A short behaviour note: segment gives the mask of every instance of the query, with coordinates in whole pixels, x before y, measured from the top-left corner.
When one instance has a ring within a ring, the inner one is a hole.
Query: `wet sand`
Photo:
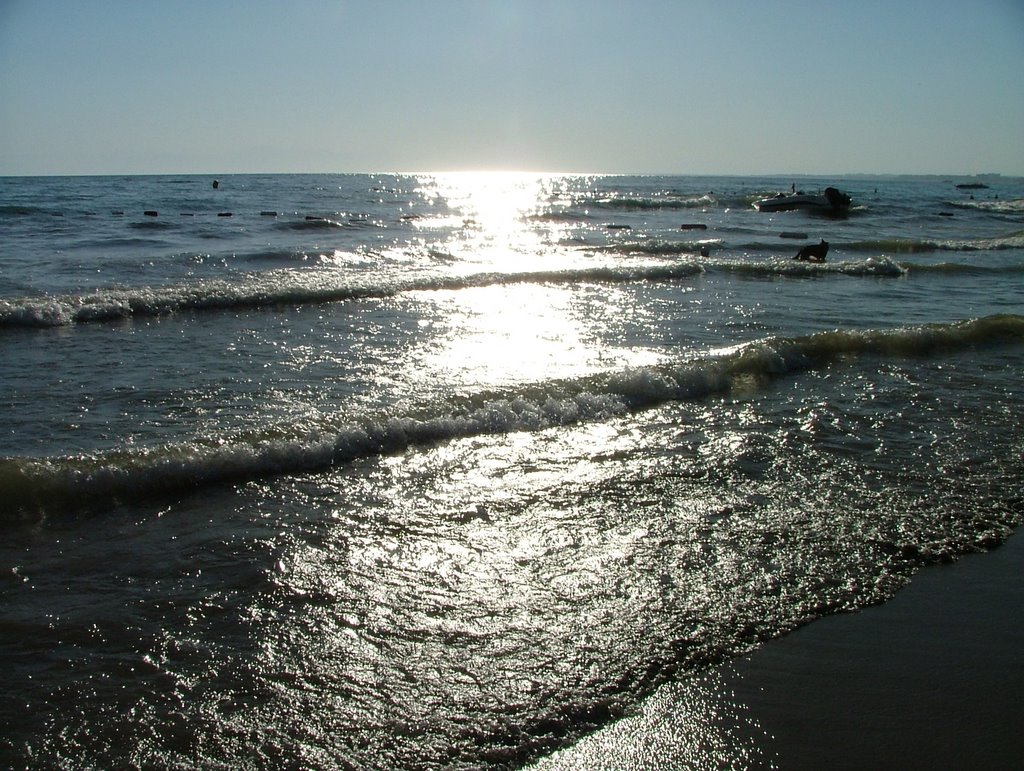
[[[537,763],[538,769],[761,769],[916,769],[1019,768],[1024,762],[1024,535],[1017,534],[1001,547],[987,554],[965,556],[956,563],[925,568],[890,602],[855,613],[823,618],[740,659],[705,675],[665,685],[636,713]]]

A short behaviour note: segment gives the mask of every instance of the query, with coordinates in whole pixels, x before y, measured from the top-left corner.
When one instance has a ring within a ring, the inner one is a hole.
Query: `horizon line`
[[[310,175],[360,176],[379,175],[409,176],[432,175],[482,174],[529,176],[632,177],[863,177],[895,177],[1024,178],[1024,173],[989,172],[913,172],[833,171],[827,172],[787,171],[765,172],[724,172],[636,171],[632,172],[531,170],[498,168],[461,169],[441,169],[349,171],[172,171],[96,172],[60,172],[0,173],[0,178],[93,177],[137,177],[160,176],[216,177]]]

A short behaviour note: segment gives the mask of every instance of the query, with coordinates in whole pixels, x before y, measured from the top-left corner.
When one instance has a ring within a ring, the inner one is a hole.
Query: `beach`
[[[669,684],[642,706],[639,713],[581,740],[577,745],[532,766],[539,771],[559,769],[704,769],[708,768],[849,769],[953,769],[1018,767],[1024,748],[1024,700],[1024,538],[1018,533],[994,551],[924,568],[890,601],[861,611],[822,618],[711,672]]]

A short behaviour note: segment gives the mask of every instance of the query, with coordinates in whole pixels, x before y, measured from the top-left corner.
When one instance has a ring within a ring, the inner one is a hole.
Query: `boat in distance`
[[[821,193],[810,194],[800,191],[788,194],[780,193],[775,196],[758,200],[752,205],[761,212],[795,211],[800,210],[825,214],[836,215],[845,213],[849,210],[851,203],[850,196],[833,187],[828,187]]]

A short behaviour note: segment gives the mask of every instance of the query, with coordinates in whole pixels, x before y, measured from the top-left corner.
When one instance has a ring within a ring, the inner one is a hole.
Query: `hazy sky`
[[[861,0],[836,4],[813,0],[488,0],[0,0],[0,174],[294,171],[394,171],[476,169],[675,173],[1024,173],[1024,0]]]

